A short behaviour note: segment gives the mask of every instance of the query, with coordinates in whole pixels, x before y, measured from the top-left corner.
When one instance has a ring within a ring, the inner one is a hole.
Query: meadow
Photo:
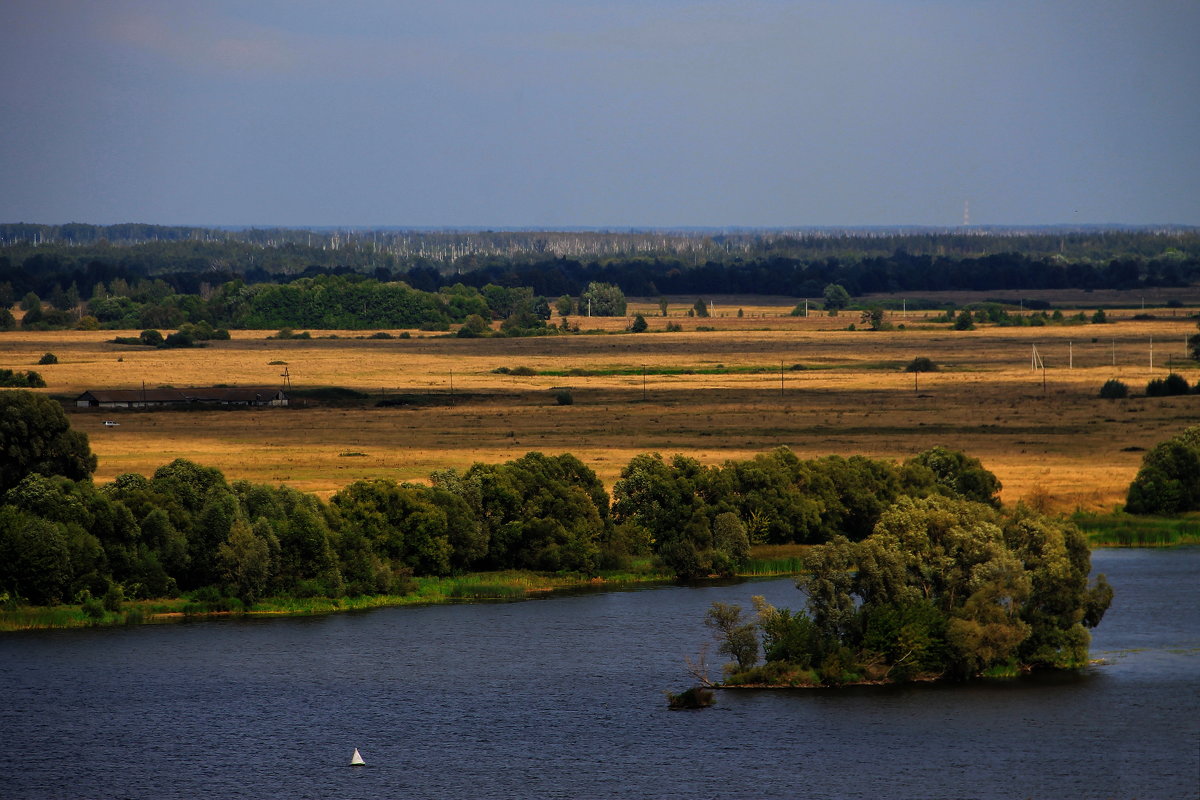
[[[421,481],[436,469],[507,460],[532,450],[575,453],[610,486],[631,457],[641,452],[682,453],[713,464],[786,445],[802,457],[857,454],[900,460],[937,444],[968,451],[1001,478],[1005,503],[1024,500],[1048,511],[1106,511],[1121,502],[1147,448],[1200,420],[1200,397],[1142,397],[1146,382],[1174,370],[1195,383],[1200,365],[1185,358],[1185,338],[1197,330],[1190,308],[1139,307],[1140,294],[1122,298],[1132,309],[1107,311],[1111,323],[953,331],[927,311],[888,312],[889,331],[847,330],[860,314],[789,316],[794,298],[715,297],[713,318],[686,317],[693,298],[674,298],[666,318],[659,316],[657,299],[631,302],[629,314],[645,313],[650,331],[624,334],[630,318],[570,318],[590,335],[468,339],[413,330],[408,338],[372,339],[369,331],[311,331],[313,339],[267,339],[275,331],[233,331],[231,339],[196,349],[166,350],[111,344],[113,336],[137,336],[137,331],[0,332],[0,367],[41,372],[50,394],[68,401],[86,390],[229,385],[291,386],[297,396],[290,408],[221,410],[67,410],[73,426],[87,433],[99,460],[99,483],[126,472],[148,473],[179,456],[220,468],[229,479],[288,485],[326,497],[355,480],[370,478]],[[318,387],[345,387],[368,397],[334,402],[302,396]],[[1114,376],[1128,383],[1133,396],[1117,401],[1099,399],[1099,386]],[[918,355],[932,359],[942,370],[915,376],[902,368]],[[1107,298],[1061,298],[1061,302],[1121,302]],[[36,365],[46,351],[57,355],[58,364]],[[565,388],[574,402],[561,405],[555,396]],[[1034,347],[1046,370],[1030,368]]]

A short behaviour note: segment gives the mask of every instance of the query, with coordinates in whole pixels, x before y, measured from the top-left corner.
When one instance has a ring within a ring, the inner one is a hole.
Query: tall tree
[[[89,478],[97,465],[96,456],[91,452],[86,434],[72,430],[61,406],[50,398],[27,391],[0,391],[0,491],[6,491],[32,472],[48,476],[61,475],[74,480]]]

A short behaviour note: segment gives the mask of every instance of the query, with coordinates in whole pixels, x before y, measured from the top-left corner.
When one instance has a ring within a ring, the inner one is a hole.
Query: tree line
[[[355,321],[357,328],[404,320],[406,325],[463,320],[449,302],[469,289],[525,289],[540,297],[581,297],[592,283],[610,284],[630,296],[760,294],[815,298],[830,284],[842,285],[853,295],[887,292],[919,293],[945,290],[1122,289],[1185,286],[1200,280],[1200,234],[1193,232],[1102,231],[1036,235],[965,235],[958,233],[894,235],[809,235],[774,233],[700,235],[602,234],[560,234],[576,237],[600,237],[611,244],[589,256],[548,244],[557,234],[400,232],[316,232],[320,245],[304,244],[314,231],[211,231],[181,228],[156,231],[133,225],[123,239],[107,240],[89,226],[0,226],[0,308],[33,293],[50,309],[66,312],[86,301],[101,304],[89,313],[102,323],[138,315],[159,316],[141,327],[168,327],[170,318],[236,328],[238,312],[249,322],[279,321],[281,309],[302,315],[283,324],[295,327],[325,321],[315,308],[306,309],[280,287],[300,284],[296,291],[306,294],[313,283],[370,296],[354,298],[329,321]],[[431,259],[420,243],[456,239],[475,242],[469,252]],[[405,313],[382,311],[380,303],[397,304]],[[67,325],[71,319],[47,319],[47,325]],[[223,294],[223,304],[213,307],[213,294]]]
[[[903,497],[969,499],[995,505],[999,482],[973,458],[937,447],[902,464],[856,457],[803,460],[784,448],[748,460],[707,467],[683,456],[638,455],[624,468],[610,495],[591,469],[570,454],[551,456],[533,452],[507,462],[432,473],[428,486],[383,480],[357,481],[325,501],[291,488],[228,481],[218,469],[179,459],[157,469],[153,475],[125,474],[102,486],[90,479],[97,465],[84,434],[72,430],[59,403],[27,390],[0,392],[0,447],[7,456],[0,465],[0,592],[36,604],[79,602],[116,594],[132,597],[174,596],[203,590],[249,603],[266,596],[330,596],[405,593],[414,576],[511,569],[590,574],[629,568],[636,558],[652,558],[682,579],[734,574],[747,560],[752,543],[821,543],[843,534],[853,541],[868,537],[885,511]]]

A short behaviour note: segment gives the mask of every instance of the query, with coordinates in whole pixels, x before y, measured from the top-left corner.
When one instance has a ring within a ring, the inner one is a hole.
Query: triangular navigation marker
[[[352,757],[350,761],[350,766],[365,766],[365,763],[360,754],[357,748],[355,748]]]

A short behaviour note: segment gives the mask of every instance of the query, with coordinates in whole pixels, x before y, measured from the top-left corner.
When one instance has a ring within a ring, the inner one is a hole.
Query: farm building
[[[268,387],[199,387],[178,389],[171,388],[86,391],[75,400],[75,406],[82,408],[124,408],[173,407],[205,405],[288,406],[288,398],[282,390]]]

